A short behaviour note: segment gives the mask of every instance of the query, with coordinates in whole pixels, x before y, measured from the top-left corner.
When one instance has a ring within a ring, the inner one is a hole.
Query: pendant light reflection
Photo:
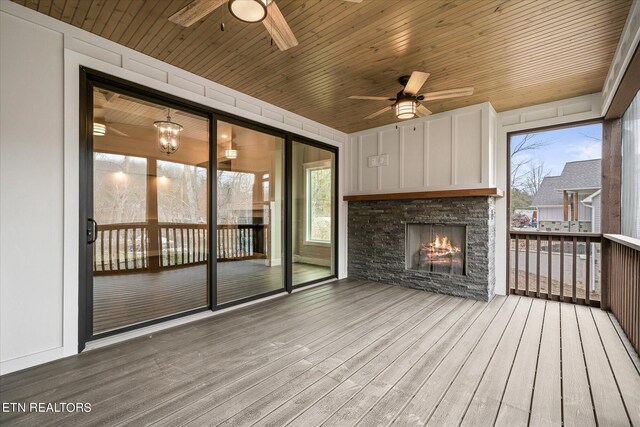
[[[160,150],[164,153],[168,155],[175,153],[179,149],[180,143],[180,136],[183,126],[177,123],[171,121],[170,110],[168,110],[167,119],[163,121],[155,121],[154,125],[158,130],[158,145]]]
[[[93,135],[96,136],[105,136],[106,132],[106,125],[101,123],[95,122],[93,124]]]

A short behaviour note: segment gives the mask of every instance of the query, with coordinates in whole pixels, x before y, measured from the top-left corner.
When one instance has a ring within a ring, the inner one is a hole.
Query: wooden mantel
[[[504,192],[498,188],[478,188],[476,189],[463,189],[449,190],[418,192],[391,193],[381,194],[371,194],[351,195],[343,197],[344,201],[361,201],[384,200],[419,199],[448,198],[471,197],[488,197],[503,198]]]

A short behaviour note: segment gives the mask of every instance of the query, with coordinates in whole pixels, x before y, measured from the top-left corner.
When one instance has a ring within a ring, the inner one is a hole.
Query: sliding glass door
[[[294,140],[292,147],[292,280],[293,286],[316,281],[332,276],[335,271],[335,211],[336,189],[335,156],[334,151],[324,148],[299,142]]]
[[[87,341],[201,311],[219,309],[336,277],[337,195],[337,148],[217,112],[209,108],[93,71],[82,69],[81,74],[80,156],[79,347],[81,351]]]
[[[217,121],[217,245],[217,301],[218,306],[284,290],[285,282],[284,257],[284,139],[280,137],[222,121]]]
[[[93,87],[92,158],[92,203],[90,217],[92,264],[92,337],[179,314],[207,308],[209,304],[207,250],[209,211],[208,205],[209,153],[209,120],[205,117],[138,98],[118,91]]]

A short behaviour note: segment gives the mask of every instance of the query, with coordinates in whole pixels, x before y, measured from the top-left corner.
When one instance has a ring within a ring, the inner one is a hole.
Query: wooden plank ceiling
[[[392,112],[366,121],[361,118],[385,106],[385,101],[347,100],[348,95],[394,96],[401,88],[397,82],[399,76],[418,69],[432,74],[422,91],[434,91],[465,86],[475,86],[474,96],[443,101],[426,102],[426,106],[434,113],[488,101],[501,111],[600,91],[610,64],[630,6],[631,0],[572,1],[546,0],[505,1],[473,0],[365,0],[361,3],[332,0],[276,0],[299,42],[298,46],[283,52],[273,46],[262,24],[246,24],[234,19],[224,5],[191,27],[183,28],[166,19],[192,0],[15,0],[16,2],[272,104],[346,132],[351,132],[395,122]],[[220,31],[220,22],[226,23],[225,32]]]

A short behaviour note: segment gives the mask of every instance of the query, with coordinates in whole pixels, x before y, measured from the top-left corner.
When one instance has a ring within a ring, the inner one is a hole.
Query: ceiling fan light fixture
[[[263,21],[267,15],[267,0],[229,0],[228,7],[232,15],[236,18],[247,23],[257,23]]]
[[[96,136],[105,136],[106,132],[106,125],[101,123],[95,122],[93,124],[93,135]]]
[[[416,110],[417,106],[415,101],[410,99],[400,100],[394,106],[397,119],[403,120],[410,119],[416,117]]]
[[[154,124],[158,131],[158,146],[161,151],[168,155],[172,154],[178,150],[180,143],[180,136],[183,126],[177,123],[171,121],[169,113],[166,120],[160,121],[155,121]]]

